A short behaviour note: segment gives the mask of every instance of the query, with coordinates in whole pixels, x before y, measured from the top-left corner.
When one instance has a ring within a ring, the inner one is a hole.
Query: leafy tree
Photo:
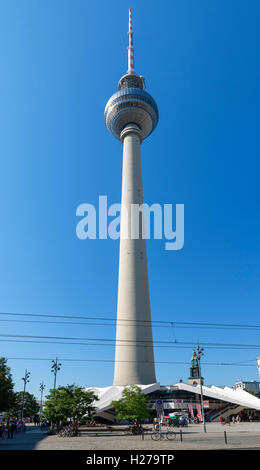
[[[7,365],[7,359],[3,358],[0,358],[0,411],[6,411],[12,406],[14,402],[15,396],[13,389],[14,386],[13,383],[11,374],[10,369]]]
[[[24,412],[23,414],[24,418],[31,417],[35,415],[39,412],[40,408],[34,396],[28,392],[25,392],[24,401]],[[15,393],[15,400],[13,405],[9,410],[9,415],[13,416],[17,416],[21,412],[23,399],[23,391]]]
[[[151,418],[151,405],[147,403],[147,397],[142,393],[141,388],[135,385],[130,386],[125,388],[122,393],[122,398],[116,401],[112,401],[112,405],[115,409],[118,419],[124,419],[129,420],[137,424],[140,424],[141,420],[147,418]]]
[[[87,415],[90,419],[96,410],[92,403],[97,400],[98,398],[93,391],[85,391],[80,387],[79,387],[74,384],[63,387],[59,387],[56,389],[51,389],[43,410],[42,417],[50,421],[55,422],[57,426],[62,422],[72,419],[74,421],[80,421],[83,416]]]

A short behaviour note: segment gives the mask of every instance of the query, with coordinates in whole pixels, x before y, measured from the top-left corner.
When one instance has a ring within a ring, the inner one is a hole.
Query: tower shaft
[[[156,382],[155,374],[151,320],[146,248],[146,241],[142,236],[144,223],[142,214],[139,218],[139,236],[133,239],[132,232],[134,225],[134,218],[131,217],[132,205],[142,205],[143,199],[140,146],[141,142],[141,133],[137,125],[131,124],[124,128],[121,134],[121,138],[123,145],[122,205],[121,216],[119,274],[118,291],[117,326],[114,378],[114,385],[149,384]]]

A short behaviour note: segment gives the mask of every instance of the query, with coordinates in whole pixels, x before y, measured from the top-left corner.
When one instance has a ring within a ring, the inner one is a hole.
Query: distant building
[[[192,385],[180,382],[173,385],[164,386],[157,383],[146,385],[139,385],[143,394],[147,396],[148,402],[152,405],[153,417],[156,417],[156,405],[159,401],[163,404],[164,414],[168,416],[172,413],[177,414],[182,414],[186,416],[196,416],[201,413],[201,384]],[[214,421],[218,422],[221,415],[225,418],[236,415],[245,409],[257,410],[260,411],[260,399],[254,396],[241,388],[219,387],[213,385],[209,386],[202,385],[204,407],[205,417],[206,421]],[[122,398],[122,394],[124,386],[112,386],[101,388],[91,388],[100,399],[95,404],[97,409],[96,416],[105,421],[114,422],[116,417],[115,411],[111,405],[112,401]]]
[[[198,360],[197,357],[195,350],[193,350],[193,354],[191,358],[190,376],[188,380],[188,383],[191,385],[197,385],[204,384],[204,380],[203,377],[200,377],[200,373]]]
[[[159,383],[155,383],[147,385],[139,384],[143,394],[147,396],[147,400],[152,405],[153,417],[157,417],[159,403],[165,416],[172,414],[182,415],[192,417],[201,416],[201,391],[203,395],[203,404],[205,417],[206,421],[218,421],[221,415],[225,418],[236,415],[245,409],[257,410],[260,411],[260,398],[252,395],[247,391],[260,392],[260,382],[237,382],[235,386],[231,387],[219,387],[212,385],[208,386],[204,385],[204,379],[200,375],[199,365],[195,350],[191,358],[190,374],[187,385],[181,378],[179,383],[164,386]],[[111,401],[121,399],[124,386],[112,386],[101,388],[91,388],[100,399],[95,404],[97,410],[96,417],[105,421],[115,422],[116,416],[114,408],[111,405]]]
[[[236,382],[235,387],[237,389],[241,389],[249,392],[258,393],[260,392],[260,382],[256,381],[239,381],[241,382]]]

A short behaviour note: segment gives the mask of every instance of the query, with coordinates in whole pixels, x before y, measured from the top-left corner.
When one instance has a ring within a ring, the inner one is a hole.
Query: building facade
[[[258,393],[260,392],[260,382],[258,381],[238,381],[240,382],[236,382],[235,387],[236,388],[243,390],[245,390],[249,392]]]

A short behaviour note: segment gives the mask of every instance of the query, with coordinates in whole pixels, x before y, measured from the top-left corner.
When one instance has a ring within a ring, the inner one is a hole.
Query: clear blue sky
[[[259,323],[260,292],[259,151],[259,119],[260,97],[259,32],[260,6],[258,1],[204,0],[125,1],[49,0],[0,0],[0,55],[1,59],[0,152],[0,312],[113,317],[116,313],[119,242],[110,240],[78,240],[75,234],[77,205],[86,202],[96,204],[100,195],[107,195],[110,204],[121,201],[122,146],[108,132],[103,121],[103,111],[108,98],[116,91],[118,79],[126,72],[128,7],[133,9],[136,72],[145,76],[147,88],[158,104],[160,115],[159,124],[154,134],[142,144],[144,197],[147,203],[185,203],[185,246],[181,252],[166,252],[162,240],[151,240],[147,244],[152,313],[153,320],[244,323]],[[114,347],[102,347],[0,342],[0,356],[56,358],[113,359]],[[255,358],[260,351],[205,349],[204,362],[215,362],[252,360],[251,367],[202,366],[207,384],[232,385],[237,379],[258,380]],[[113,327],[52,324],[20,323],[0,321],[1,334],[12,334],[112,338],[115,332]],[[163,340],[196,341],[260,344],[259,332],[195,329],[170,329],[156,327],[154,331],[154,339]],[[57,384],[76,383],[83,386],[109,386],[113,377],[113,363],[63,363]],[[53,383],[49,362],[9,360],[17,390],[22,388],[21,378],[26,367],[32,372],[28,390],[39,396],[39,384],[43,379],[48,389]],[[174,383],[181,378],[186,381],[189,374],[188,365],[157,364],[157,378],[162,383]],[[155,349],[156,361],[190,361],[192,349]]]

